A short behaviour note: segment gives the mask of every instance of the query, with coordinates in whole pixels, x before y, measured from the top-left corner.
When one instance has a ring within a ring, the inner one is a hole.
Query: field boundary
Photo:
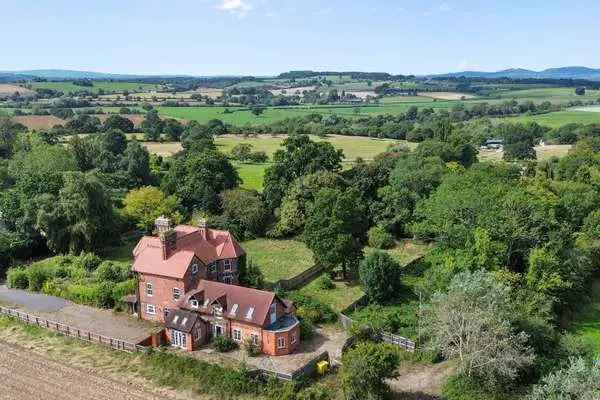
[[[132,353],[140,351],[146,351],[147,347],[137,344],[119,339],[105,336],[87,330],[81,329],[65,324],[50,320],[10,308],[0,306],[0,315],[4,315],[18,320],[24,323],[37,326],[60,334],[69,337],[88,342],[102,345],[110,348],[116,350]]]
[[[281,279],[269,285],[273,288],[278,287],[285,290],[294,290],[304,286],[309,283],[318,276],[324,271],[323,267],[318,265],[314,265],[293,277],[285,279]]]

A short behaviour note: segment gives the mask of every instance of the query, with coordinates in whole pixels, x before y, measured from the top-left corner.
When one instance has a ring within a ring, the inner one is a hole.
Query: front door
[[[187,335],[184,333],[176,330],[172,330],[171,335],[171,345],[175,347],[179,347],[185,349],[187,348],[186,343],[187,339]]]
[[[217,337],[222,336],[223,334],[223,329],[222,327],[218,325],[214,325],[214,336]]]

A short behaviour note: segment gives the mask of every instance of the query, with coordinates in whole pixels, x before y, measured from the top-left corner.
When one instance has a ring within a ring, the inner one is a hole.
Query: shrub
[[[255,344],[252,338],[246,338],[244,341],[244,350],[246,351],[247,355],[253,357],[258,356],[261,352],[261,350],[258,344]]]
[[[223,353],[224,352],[228,352],[238,347],[236,343],[231,339],[227,337],[223,336],[219,336],[214,339],[214,345],[217,350],[218,351]]]
[[[112,282],[106,281],[108,282],[102,282],[97,284],[96,291],[96,297],[94,301],[94,305],[98,307],[105,308],[112,308],[115,303],[113,299],[113,291],[115,284]]]
[[[52,273],[46,264],[32,264],[28,269],[28,286],[29,290],[36,291],[40,291],[46,281],[52,277]]]
[[[483,386],[476,381],[468,378],[462,375],[458,375],[449,378],[443,386],[442,391],[444,399],[449,400],[493,400],[503,398],[500,394],[488,392],[483,389]]]
[[[112,296],[115,304],[122,302],[122,298],[126,295],[135,293],[137,284],[137,279],[128,279],[128,280],[115,284],[112,292]]]
[[[337,318],[335,311],[329,306],[303,294],[296,293],[292,296],[292,300],[297,307],[297,312],[298,316],[313,324],[323,322],[334,322]]]
[[[317,283],[318,287],[321,289],[326,290],[330,290],[335,288],[335,286],[330,276],[326,274],[321,277]]]
[[[97,297],[97,290],[96,285],[75,284],[71,284],[67,286],[66,293],[66,297],[71,300],[79,304],[94,305]]]
[[[94,272],[95,278],[98,282],[119,282],[123,281],[127,279],[129,275],[129,265],[122,263],[117,263],[110,261],[103,261],[97,268]]]
[[[300,323],[300,336],[302,340],[306,340],[311,339],[314,335],[314,326],[308,321],[302,318],[299,319]]]
[[[16,289],[27,289],[29,282],[28,274],[26,270],[22,268],[11,268],[7,273],[7,277],[8,287]]]
[[[89,253],[82,252],[79,257],[76,258],[75,263],[87,271],[94,271],[100,264],[102,260],[98,256],[93,253],[89,252]]]
[[[394,239],[392,235],[386,230],[382,227],[378,226],[374,226],[368,230],[368,240],[369,246],[380,249],[385,249],[393,247],[394,243]]]
[[[45,294],[52,296],[63,297],[65,293],[64,292],[64,285],[62,281],[58,278],[52,278],[54,279],[47,280],[44,284],[41,291]]]

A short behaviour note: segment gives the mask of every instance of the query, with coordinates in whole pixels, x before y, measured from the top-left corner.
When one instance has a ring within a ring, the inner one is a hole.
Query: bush
[[[394,239],[392,235],[388,231],[383,228],[379,226],[375,226],[370,228],[368,232],[368,240],[369,246],[380,249],[386,249],[390,248],[394,246]]]
[[[218,351],[224,353],[224,352],[228,352],[237,348],[238,347],[236,343],[231,339],[227,337],[223,336],[218,336],[214,341],[214,345],[217,350]]]
[[[119,282],[124,281],[129,277],[130,268],[128,264],[121,263],[117,263],[110,261],[103,261],[97,268],[94,272],[95,277],[96,281],[101,282]]]
[[[46,264],[32,264],[28,269],[28,286],[29,290],[36,291],[41,291],[45,282],[52,277],[52,273]]]
[[[68,299],[80,304],[94,305],[97,298],[97,289],[96,285],[76,284],[69,284],[66,289],[66,296]]]
[[[137,283],[137,279],[128,279],[128,280],[115,284],[112,292],[112,296],[115,304],[122,302],[122,299],[125,295],[134,294],[136,290]]]
[[[58,278],[52,278],[54,279],[47,280],[44,284],[42,289],[42,293],[52,296],[61,297],[65,296],[64,287],[64,283]]]
[[[334,310],[329,306],[303,294],[295,293],[291,299],[297,308],[297,315],[302,318],[313,324],[323,322],[333,322],[337,320],[337,316]]]
[[[96,291],[96,297],[94,301],[94,305],[101,308],[110,308],[114,307],[113,290],[115,286],[114,282],[110,282],[102,282],[97,284]]]
[[[464,376],[458,375],[449,378],[443,386],[442,391],[444,399],[449,400],[498,400],[504,397],[496,392],[492,393],[484,390],[482,385],[475,381]]]
[[[244,342],[244,350],[246,351],[247,355],[253,357],[258,356],[261,352],[261,350],[258,344],[255,344],[252,338],[246,338]]]
[[[314,335],[314,326],[308,321],[302,318],[299,319],[300,325],[300,336],[302,340],[306,340],[311,339]]]
[[[102,260],[98,256],[93,253],[88,253],[82,252],[79,257],[76,258],[75,263],[79,266],[85,270],[90,272],[95,270],[100,264]]]
[[[330,290],[335,288],[335,286],[330,276],[328,275],[324,275],[318,280],[317,285],[320,289],[326,290]]]
[[[8,287],[15,289],[27,289],[29,282],[28,274],[26,270],[22,268],[11,268],[7,273],[7,277]]]

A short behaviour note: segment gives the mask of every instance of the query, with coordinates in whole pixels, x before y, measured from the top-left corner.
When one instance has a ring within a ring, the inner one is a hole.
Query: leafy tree
[[[180,198],[184,207],[190,212],[197,209],[212,212],[218,212],[221,206],[219,194],[223,191],[237,187],[241,181],[237,171],[224,154],[217,151],[209,149],[190,153],[178,158],[172,162],[163,180],[162,185],[166,193],[175,194]]]
[[[257,117],[264,113],[265,109],[265,107],[261,106],[254,106],[250,108],[250,112],[251,111],[253,115],[257,116]]]
[[[368,240],[369,246],[380,249],[384,249],[388,248],[393,247],[394,243],[394,239],[392,235],[383,228],[379,226],[375,226],[370,228],[368,232]]]
[[[476,379],[490,388],[498,384],[513,382],[518,376],[520,370],[532,364],[534,357],[530,348],[526,345],[528,338],[524,332],[516,332],[513,326],[514,311],[509,287],[498,282],[491,273],[480,271],[472,273],[462,273],[455,275],[446,293],[437,292],[433,297],[430,309],[426,316],[425,323],[431,339],[430,345],[441,352],[447,359],[456,359],[458,363],[458,372],[470,378]]]
[[[361,262],[359,268],[359,276],[367,296],[371,302],[381,304],[398,296],[402,286],[401,278],[402,274],[400,265],[388,253],[377,250],[369,253]]]
[[[159,140],[163,130],[163,122],[160,118],[157,111],[151,108],[147,113],[145,119],[142,123],[141,128],[145,135],[146,140],[156,141]]]
[[[181,221],[182,217],[179,211],[180,206],[179,201],[174,195],[166,196],[160,189],[151,186],[147,186],[129,191],[122,202],[124,206],[123,211],[124,215],[134,221],[137,227],[147,233],[151,233],[156,219],[161,216],[166,216],[177,222]]]
[[[297,179],[292,183],[283,199],[279,212],[279,219],[275,227],[271,233],[273,236],[282,237],[290,236],[301,233],[306,222],[307,214],[308,210],[314,201],[317,192],[324,188],[340,189],[341,190],[345,188],[345,184],[341,176],[333,172],[322,171],[303,176]]]
[[[146,148],[136,141],[129,141],[123,154],[122,163],[123,168],[127,173],[130,179],[132,186],[138,186],[151,183],[152,180],[149,161],[150,156]]]
[[[282,199],[285,194],[290,183],[301,176],[319,171],[337,171],[341,169],[341,162],[343,155],[342,150],[336,150],[329,142],[315,142],[305,135],[292,135],[285,139],[282,145],[283,149],[277,150],[273,157],[273,163],[265,172],[265,179],[263,195],[267,204],[270,209],[276,209],[280,204]]]
[[[130,133],[134,131],[134,126],[133,122],[129,119],[116,114],[110,116],[104,121],[103,126],[103,130],[106,131],[115,130],[119,130],[125,133]]]
[[[389,345],[370,342],[364,342],[349,350],[343,355],[342,360],[343,367],[341,373],[342,385],[346,400],[371,400],[387,398],[390,390],[385,381],[396,376],[395,371],[399,364],[400,360],[398,354],[398,350]]]
[[[73,118],[66,123],[66,127],[71,130],[77,133],[97,133],[101,125],[100,121],[97,117],[86,114],[78,114]]]
[[[588,363],[582,358],[570,360],[570,365],[551,374],[543,378],[539,383],[534,386],[531,395],[527,397],[530,400],[558,400],[565,399],[594,400],[600,398],[600,365]]]
[[[14,148],[16,144],[18,134],[28,130],[22,125],[13,123],[10,118],[0,116],[0,158],[7,158],[11,157],[15,149]]]
[[[112,207],[112,203],[103,186],[94,175],[76,172],[65,175],[65,183],[57,198],[53,198],[49,195],[45,195],[45,201],[37,215],[37,226],[43,233],[47,240],[49,248],[57,252],[77,252],[99,248],[111,238],[115,229],[115,214]]]
[[[362,255],[362,246],[368,225],[366,218],[364,206],[357,191],[353,189],[342,192],[335,189],[323,189],[317,193],[314,203],[310,206],[303,237],[308,248],[312,250],[316,263],[330,270],[341,266],[345,278],[349,269],[355,272]]]
[[[252,149],[253,147],[251,144],[247,143],[239,143],[233,147],[231,151],[231,154],[232,158],[238,161],[245,162],[249,160],[252,153]]]
[[[226,219],[228,224],[235,226],[234,232],[237,232],[236,237],[241,240],[257,237],[263,233],[266,225],[269,214],[258,192],[252,190],[242,189],[225,190],[221,195],[223,212],[222,216]]]
[[[209,127],[205,125],[201,125],[194,121],[193,121],[185,127],[181,137],[181,141],[183,148],[187,151],[196,151],[204,149],[216,149],[214,142],[213,135]]]
[[[184,126],[178,121],[174,119],[170,118],[164,120],[163,131],[168,140],[173,141],[179,141],[184,130]]]
[[[584,87],[577,87],[575,90],[575,94],[579,96],[584,96],[586,93],[586,88]]]
[[[111,153],[115,155],[119,155],[123,153],[127,146],[127,139],[123,132],[119,130],[110,130],[103,133],[99,136],[99,142],[101,151],[106,151]]]

